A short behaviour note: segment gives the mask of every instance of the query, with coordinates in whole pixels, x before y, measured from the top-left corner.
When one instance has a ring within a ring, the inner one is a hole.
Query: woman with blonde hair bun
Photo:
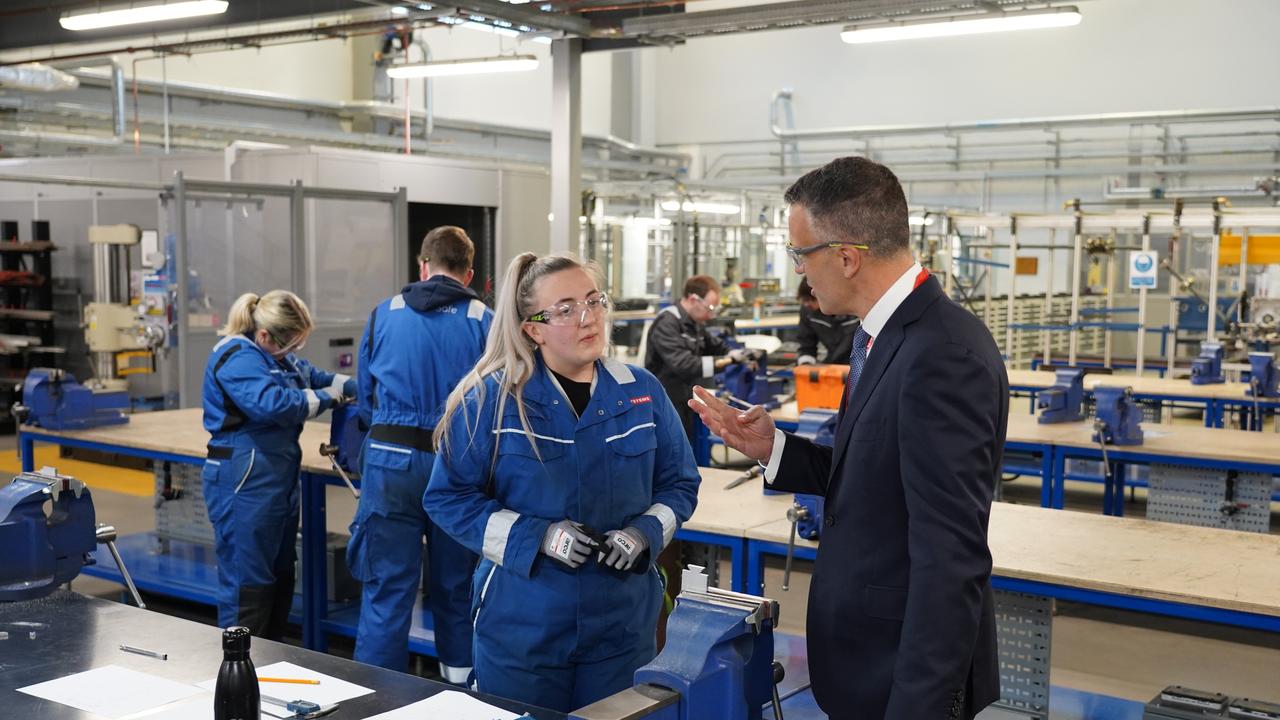
[[[202,390],[204,428],[212,435],[202,476],[204,496],[215,535],[215,548],[218,564],[218,620],[220,627],[247,626],[254,635],[275,639],[283,637],[293,598],[296,535],[299,527],[299,477],[301,450],[298,441],[304,422],[356,393],[355,381],[348,376],[321,371],[297,356],[315,326],[308,308],[293,292],[274,289],[262,296],[247,292],[236,300],[207,363]]]

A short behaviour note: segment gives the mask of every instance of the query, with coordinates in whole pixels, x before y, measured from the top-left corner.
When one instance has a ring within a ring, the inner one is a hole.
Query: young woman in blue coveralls
[[[700,478],[680,421],[660,383],[647,371],[604,358],[608,338],[607,299],[586,267],[571,257],[524,254],[513,260],[504,280],[485,354],[450,396],[435,435],[439,451],[423,501],[432,520],[482,557],[473,582],[474,668],[478,690],[552,709],[567,712],[632,686],[634,671],[654,658],[656,625],[663,593],[655,561],[678,528],[693,513]]]
[[[219,626],[246,625],[254,635],[275,639],[283,637],[293,598],[296,537],[299,525],[299,476],[301,451],[298,440],[305,421],[332,407],[344,396],[355,395],[355,381],[348,376],[321,371],[294,355],[305,343],[314,326],[308,308],[294,293],[275,289],[262,296],[248,293],[236,300],[208,362],[203,383],[203,426],[212,435],[203,472],[203,493],[214,530],[219,584],[217,592]]]

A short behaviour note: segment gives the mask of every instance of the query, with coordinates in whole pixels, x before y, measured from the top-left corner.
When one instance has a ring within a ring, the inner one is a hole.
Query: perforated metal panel
[[[1270,500],[1273,484],[1272,477],[1259,473],[1232,473],[1169,465],[1152,464],[1150,474],[1150,489],[1147,511],[1147,519],[1176,523],[1262,533],[1270,532]],[[1234,486],[1234,502],[1228,500],[1227,495],[1229,478]],[[1235,512],[1226,512],[1233,507]]]
[[[155,462],[155,479],[156,497],[160,499],[165,483],[166,467],[169,474],[171,487],[181,491],[176,499],[160,502],[155,509],[156,533],[163,540],[182,540],[212,547],[214,543],[214,533],[210,523],[202,490],[201,466],[174,462]]]
[[[1005,591],[995,591],[995,607],[1001,688],[998,708],[1016,712],[1023,716],[1043,720],[1048,719],[1050,686],[1049,675],[1051,654],[1052,598]]]

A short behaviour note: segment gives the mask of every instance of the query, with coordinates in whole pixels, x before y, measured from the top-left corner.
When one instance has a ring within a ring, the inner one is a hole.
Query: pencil
[[[317,685],[320,684],[320,680],[292,678],[281,678],[261,677],[257,680],[261,682],[299,684]]]

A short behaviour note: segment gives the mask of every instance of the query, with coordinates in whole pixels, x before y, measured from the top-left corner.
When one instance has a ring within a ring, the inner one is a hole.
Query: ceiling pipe
[[[402,120],[404,115],[403,105],[370,100],[338,101],[299,98],[271,92],[233,89],[204,84],[171,81],[167,84],[170,97],[174,97],[327,114],[346,119],[355,116]],[[435,117],[424,110],[413,109],[411,115],[413,119],[432,123],[433,129],[442,128],[506,135],[550,142],[549,131]],[[686,153],[639,145],[611,135],[595,135],[583,134],[584,141],[641,157],[658,158],[676,161],[687,167],[692,161],[692,156]],[[108,82],[108,77],[98,72],[73,71],[71,74],[78,78],[83,86],[102,86]],[[162,83],[154,80],[137,79],[139,91],[160,92]]]
[[[1070,127],[1083,127],[1104,125],[1182,123],[1253,120],[1280,120],[1280,106],[1219,110],[1192,110],[1090,114],[1082,115],[1000,119],[960,123],[849,126],[802,130],[783,128],[776,117],[781,104],[790,103],[792,96],[788,89],[774,93],[770,108],[770,124],[772,135],[781,140],[827,139],[901,135],[946,134],[964,132],[1056,129]]]

